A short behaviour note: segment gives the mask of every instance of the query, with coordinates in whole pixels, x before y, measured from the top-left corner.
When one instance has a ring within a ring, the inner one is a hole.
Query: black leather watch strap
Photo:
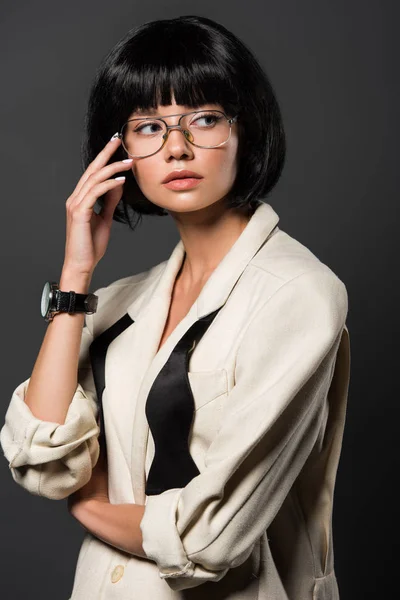
[[[74,292],[75,291],[65,292],[57,289],[56,298],[56,311],[71,312],[71,313],[78,312],[85,312],[85,299],[87,298],[87,294],[83,294]]]

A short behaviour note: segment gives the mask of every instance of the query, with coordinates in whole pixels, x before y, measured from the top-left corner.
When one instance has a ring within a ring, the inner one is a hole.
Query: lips
[[[179,170],[181,171],[176,170],[167,175],[165,179],[161,182],[163,183],[167,183],[174,180],[178,179],[182,179],[191,178],[201,179],[202,177],[201,175],[195,172],[186,170]]]
[[[191,189],[198,186],[201,182],[203,178],[197,178],[191,177],[193,178],[186,178],[174,179],[168,182],[163,184],[166,188],[177,191],[182,190],[186,190]]]

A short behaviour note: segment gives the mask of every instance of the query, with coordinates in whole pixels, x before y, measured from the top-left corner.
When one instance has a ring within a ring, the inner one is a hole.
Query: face
[[[237,124],[233,123],[229,140],[223,145],[216,148],[200,148],[191,144],[179,129],[170,130],[166,143],[158,152],[150,156],[142,158],[133,158],[132,171],[143,194],[153,203],[172,213],[190,212],[206,208],[222,200],[228,193],[232,187],[237,173],[237,157],[238,139]],[[141,115],[132,111],[130,118],[141,116],[158,116],[164,118],[168,125],[177,125],[179,120],[179,115],[168,117],[177,113],[185,113],[194,110],[213,109],[224,110],[219,104],[206,104],[195,109],[182,105],[176,104],[173,98],[174,103],[167,106],[158,105],[156,114],[146,113]],[[202,177],[194,187],[172,189],[161,182],[171,171],[183,169],[193,171]]]

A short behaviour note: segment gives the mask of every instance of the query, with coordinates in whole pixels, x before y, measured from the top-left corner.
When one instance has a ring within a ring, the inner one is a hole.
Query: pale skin
[[[133,158],[130,167],[142,192],[152,202],[168,211],[176,224],[186,252],[185,260],[174,284],[168,318],[159,345],[159,349],[171,333],[188,312],[211,274],[245,228],[250,217],[238,211],[228,210],[222,201],[233,185],[237,171],[237,159],[238,139],[237,124],[233,122],[230,140],[225,145],[212,149],[198,148],[189,143],[179,129],[172,129],[165,144],[157,154],[143,158]],[[119,549],[143,558],[147,558],[142,546],[140,523],[144,513],[145,506],[133,504],[111,504],[108,495],[108,476],[106,463],[101,457],[93,470],[91,481],[68,498],[68,504],[71,514],[92,534]],[[193,188],[185,190],[170,190],[161,183],[165,176],[175,169],[187,169],[198,173],[203,176],[200,184]],[[193,109],[184,105],[179,105],[174,102],[168,106],[157,106],[156,115],[165,118],[168,124],[178,124],[179,116],[167,116],[188,112]],[[204,104],[201,109],[224,109],[219,104]],[[121,141],[115,140],[108,143],[117,145]],[[130,119],[138,115],[132,112]]]

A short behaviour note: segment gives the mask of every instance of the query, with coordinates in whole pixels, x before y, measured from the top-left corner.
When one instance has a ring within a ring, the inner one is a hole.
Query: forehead
[[[219,104],[213,103],[206,103],[196,107],[192,107],[185,105],[169,104],[171,105],[158,105],[156,109],[151,107],[147,108],[137,108],[131,113],[130,117],[139,116],[165,116],[172,115],[189,112],[202,109],[217,109],[222,110],[222,108]]]

